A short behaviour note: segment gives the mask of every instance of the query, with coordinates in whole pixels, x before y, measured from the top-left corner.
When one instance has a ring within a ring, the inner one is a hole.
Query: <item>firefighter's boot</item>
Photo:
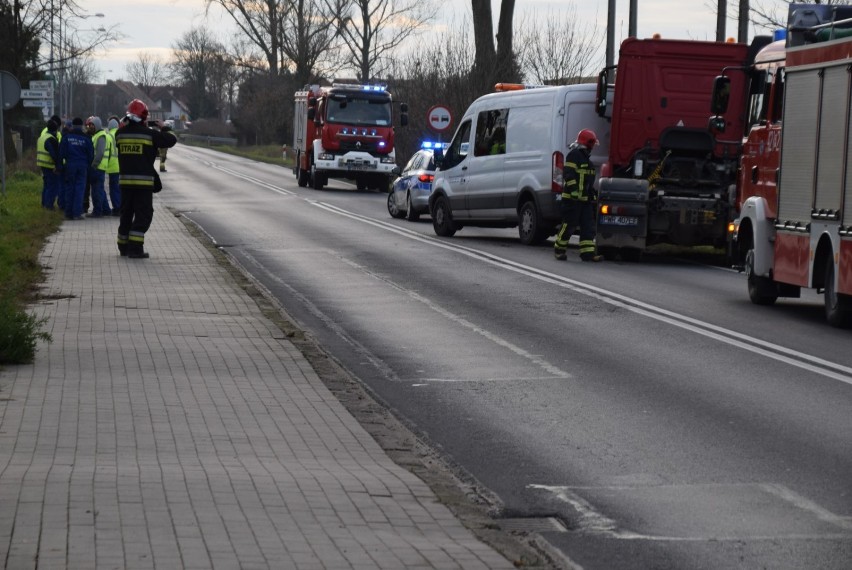
[[[136,243],[130,242],[127,247],[127,257],[133,259],[145,259],[149,257],[148,253],[144,251],[144,247],[142,243]]]

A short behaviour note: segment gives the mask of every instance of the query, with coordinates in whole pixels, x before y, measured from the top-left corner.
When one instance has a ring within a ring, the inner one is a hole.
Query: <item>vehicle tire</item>
[[[413,222],[419,220],[420,215],[415,211],[411,201],[411,197],[410,193],[406,193],[406,207],[405,216],[406,220]]]
[[[446,197],[441,196],[435,200],[432,211],[433,228],[437,236],[446,237],[452,237],[456,232],[456,228],[453,222],[451,210],[449,203]]]
[[[518,227],[520,240],[523,245],[539,245],[545,241],[549,236],[549,228],[543,223],[541,219],[534,200],[528,200],[521,205],[519,212],[519,223]]]
[[[833,261],[830,258],[826,263],[826,267],[824,285],[824,295],[826,319],[830,325],[840,328],[849,328],[852,324],[852,296],[837,293],[834,281],[835,274]]]
[[[363,177],[357,177],[356,180],[356,187],[358,191],[366,191],[368,188],[367,180]]]
[[[311,187],[316,190],[322,190],[324,186],[324,182],[323,177],[316,169],[315,165],[311,165],[311,170],[310,177]]]
[[[777,286],[771,279],[754,275],[754,249],[749,249],[746,255],[745,269],[747,280],[749,297],[753,304],[768,306],[774,304],[778,297],[778,291]]]
[[[405,217],[405,213],[400,210],[396,204],[394,192],[389,192],[388,195],[387,205],[388,211],[391,217],[396,219],[400,219]]]

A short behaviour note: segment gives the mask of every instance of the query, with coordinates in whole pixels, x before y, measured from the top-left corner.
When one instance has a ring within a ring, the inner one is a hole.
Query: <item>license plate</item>
[[[638,217],[630,216],[623,216],[601,215],[600,218],[600,223],[606,225],[633,226],[638,225]]]

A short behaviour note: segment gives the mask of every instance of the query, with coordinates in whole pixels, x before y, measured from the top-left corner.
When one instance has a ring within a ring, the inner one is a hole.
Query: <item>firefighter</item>
[[[576,142],[572,144],[566,157],[563,172],[563,191],[561,195],[562,224],[556,237],[554,252],[556,260],[565,260],[568,242],[576,227],[580,226],[579,252],[582,261],[599,262],[604,258],[596,253],[595,238],[596,191],[593,186],[595,179],[595,168],[590,156],[593,148],[598,142],[596,134],[587,128],[578,133]]]
[[[167,172],[165,165],[167,158],[167,153],[168,149],[164,147],[164,148],[159,149],[159,172]],[[171,127],[170,121],[165,121],[160,129],[163,132],[168,132],[172,130],[172,125]]]
[[[159,191],[162,187],[154,165],[160,148],[168,148],[174,146],[177,140],[173,133],[154,130],[147,125],[148,109],[144,102],[135,98],[128,106],[126,117],[129,122],[118,130],[116,138],[119,159],[121,198],[121,212],[117,238],[117,243],[120,254],[132,258],[148,258],[149,254],[144,251],[145,234],[150,227],[153,217],[153,193]]]

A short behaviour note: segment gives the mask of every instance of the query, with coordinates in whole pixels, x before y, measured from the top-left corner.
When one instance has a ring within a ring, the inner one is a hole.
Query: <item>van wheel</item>
[[[407,193],[406,198],[406,212],[405,216],[406,220],[413,222],[419,220],[419,213],[416,212],[411,201],[411,197],[410,193]]]
[[[747,280],[749,297],[753,304],[769,306],[775,303],[778,297],[778,292],[776,284],[769,278],[754,275],[754,250],[750,249],[746,254],[745,269]]]
[[[443,196],[436,199],[432,209],[433,228],[437,236],[446,237],[452,237],[456,232],[456,228],[453,223],[451,209],[448,200]]]
[[[831,258],[826,263],[826,267],[824,285],[824,295],[826,319],[830,325],[840,328],[849,328],[852,324],[852,296],[837,293],[835,286],[834,274],[834,264]]]
[[[545,227],[545,225],[540,218],[535,202],[531,200],[528,200],[521,205],[519,212],[519,237],[522,244],[527,245],[538,245],[544,242],[549,236],[549,227]]]

